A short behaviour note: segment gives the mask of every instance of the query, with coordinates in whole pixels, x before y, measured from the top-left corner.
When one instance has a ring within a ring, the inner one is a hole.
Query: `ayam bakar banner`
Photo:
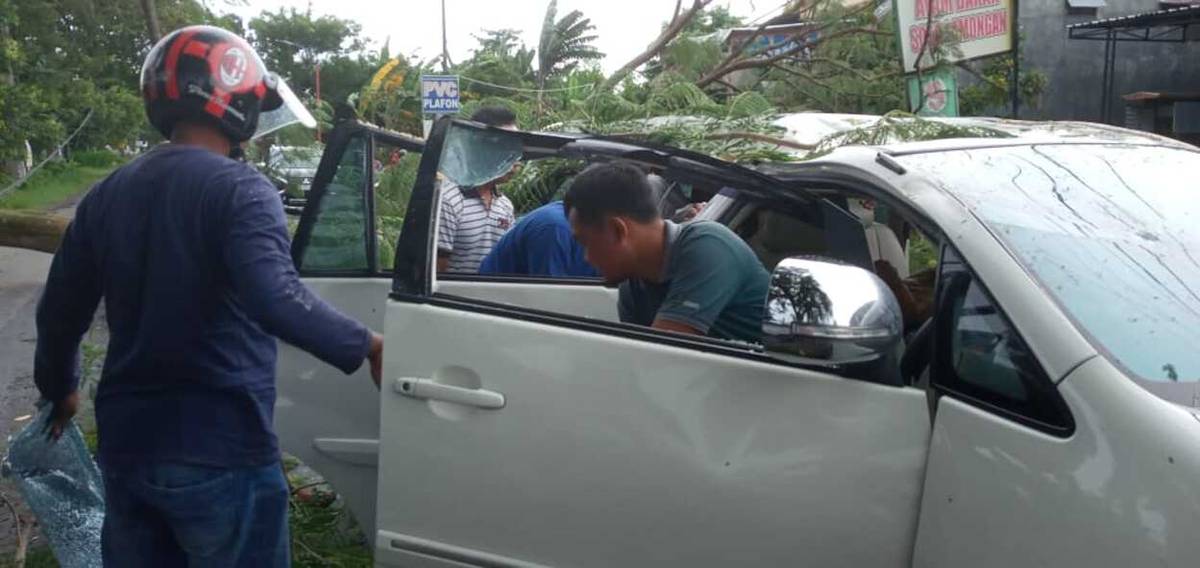
[[[910,73],[916,71],[916,60],[928,35],[933,47],[939,39],[939,28],[950,27],[957,32],[958,46],[962,56],[948,56],[944,61],[952,62],[971,59],[1012,51],[1012,4],[1014,0],[894,0],[898,21],[904,71]],[[931,57],[927,52],[921,62],[922,68],[934,65]],[[933,16],[933,26],[928,25],[931,11]]]

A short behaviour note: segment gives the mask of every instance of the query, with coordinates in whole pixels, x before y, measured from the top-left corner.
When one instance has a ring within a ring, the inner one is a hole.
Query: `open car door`
[[[922,389],[847,378],[774,359],[757,346],[651,330],[571,307],[563,298],[589,287],[573,281],[543,291],[555,300],[534,305],[455,294],[434,272],[439,175],[463,186],[485,182],[521,159],[632,160],[669,178],[720,183],[744,191],[770,191],[771,179],[711,158],[619,141],[505,131],[445,118],[435,125],[422,160],[398,246],[394,280],[385,311],[386,349],[380,408],[378,503],[374,540],[376,564],[391,566],[744,566],[749,565],[906,566],[910,565],[931,425]],[[364,437],[372,416],[343,417],[363,423],[352,431]],[[783,199],[813,202],[793,193]]]
[[[394,248],[424,144],[421,139],[355,122],[344,122],[331,132],[292,243],[293,259],[305,284],[324,300],[376,331],[383,330],[383,308],[390,285]],[[300,350],[280,342],[277,375],[278,398],[274,417],[281,448],[324,476],[342,497],[368,535],[373,532],[378,441],[378,395],[367,375],[366,364],[351,378]]]

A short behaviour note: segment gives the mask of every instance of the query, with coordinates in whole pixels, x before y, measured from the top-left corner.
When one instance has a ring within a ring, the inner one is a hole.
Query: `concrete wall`
[[[1068,16],[1066,0],[1023,0],[1020,6],[1021,29],[1023,33],[1023,66],[1038,68],[1046,74],[1050,82],[1036,109],[1023,102],[1020,118],[1042,119],[1103,121],[1100,115],[1104,51],[1104,41],[1068,40],[1066,25],[1156,10],[1160,8],[1156,0],[1111,0],[1094,16]],[[1124,116],[1124,102],[1119,96],[1137,91],[1200,91],[1200,40],[1187,43],[1160,43],[1118,42],[1115,66],[1113,114],[1107,122],[1120,124]],[[1193,37],[1199,37],[1198,30],[1193,30]]]

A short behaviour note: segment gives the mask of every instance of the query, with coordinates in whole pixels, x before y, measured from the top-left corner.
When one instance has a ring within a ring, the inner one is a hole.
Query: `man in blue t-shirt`
[[[94,404],[106,501],[101,554],[105,566],[288,566],[290,562],[287,514],[290,495],[272,425],[275,399],[276,337],[298,347],[349,375],[369,359],[376,387],[381,376],[382,338],[314,296],[299,279],[291,259],[287,223],[275,188],[259,171],[231,158],[256,131],[260,112],[299,103],[242,38],[219,28],[193,26],[168,34],[149,53],[141,76],[148,119],[169,140],[114,172],[85,195],[53,260],[37,313],[36,386],[53,408],[48,429],[56,439],[78,409],[78,347],[102,297],[111,337]]]
[[[520,275],[558,277],[595,277],[599,274],[584,258],[584,249],[574,238],[561,201],[556,201],[538,208],[524,216],[506,233],[483,261],[479,270],[480,274]]]
[[[702,221],[681,225],[660,218],[646,174],[632,164],[616,162],[591,165],[574,179],[563,201],[575,238],[585,247],[587,260],[595,266],[609,284],[621,284],[619,306],[621,320],[668,331],[750,342],[759,342],[764,308],[770,276],[747,244],[720,223]]]

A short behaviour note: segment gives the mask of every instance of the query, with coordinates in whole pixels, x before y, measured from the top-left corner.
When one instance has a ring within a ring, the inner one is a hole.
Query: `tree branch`
[[[673,41],[694,18],[701,11],[715,0],[694,0],[691,6],[684,12],[680,12],[682,5],[682,0],[677,0],[675,15],[663,31],[646,49],[615,72],[596,89],[601,92],[612,91],[622,80],[636,69],[663,51],[671,41]]]
[[[837,31],[823,38],[817,42],[811,42],[798,43],[791,48],[772,56],[766,57],[757,57],[739,60],[725,66],[717,68],[697,81],[697,86],[703,88],[729,74],[740,70],[773,66],[780,61],[791,57],[807,48],[815,47],[823,42],[850,35],[859,34],[878,34],[891,35],[869,28],[856,27]]]
[[[140,2],[147,25],[148,32],[150,36],[151,42],[153,44],[157,43],[162,37],[161,29],[154,0],[140,0]]]
[[[726,132],[724,133],[716,133],[705,135],[704,138],[710,140],[734,140],[745,139],[785,147],[803,150],[810,150],[814,148],[814,145],[804,144],[763,134],[751,132]]]
[[[707,74],[697,81],[697,86],[703,88],[728,74],[739,70],[763,67],[792,56],[807,48],[811,48],[831,39],[855,33],[890,36],[892,34],[871,28],[856,27],[836,32],[815,42],[798,42],[791,48],[773,56],[765,57],[758,57],[754,54],[750,57],[743,57],[745,49],[768,26],[764,22],[751,35],[737,45],[723,61]],[[863,13],[874,5],[868,2],[846,14],[843,18],[823,24],[812,29],[808,33],[822,32],[836,24]],[[819,3],[815,1],[810,8],[813,12]]]
[[[831,65],[856,76],[865,81],[872,82],[877,80],[889,78],[900,75],[899,71],[888,72],[876,75],[871,75],[857,69],[845,62],[833,59],[820,57],[814,57],[807,60],[808,63],[823,63]]]
[[[1001,90],[1007,90],[1008,87],[1000,84],[972,68],[965,62],[958,62],[955,66],[966,71],[977,79],[988,84],[994,88]]]
[[[923,0],[927,2],[927,19],[921,49],[914,62],[917,83],[918,103],[912,114],[919,114],[924,108],[926,100],[922,84],[921,61],[928,49],[932,33],[932,29],[935,9],[932,0]]]

